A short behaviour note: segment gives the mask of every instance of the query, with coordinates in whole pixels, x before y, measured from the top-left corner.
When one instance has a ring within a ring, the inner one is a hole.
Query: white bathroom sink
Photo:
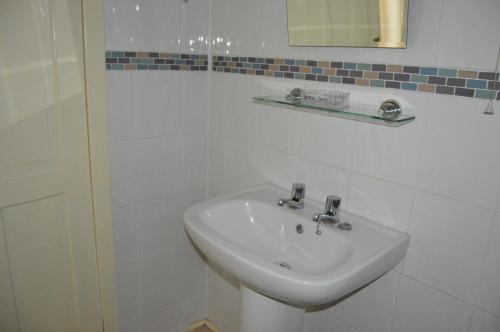
[[[293,209],[276,205],[277,199],[289,197],[288,192],[270,185],[266,185],[252,190],[210,200],[191,206],[184,214],[185,227],[192,240],[208,259],[240,280],[243,286],[272,298],[297,306],[317,305],[333,301],[367,284],[397,265],[404,258],[409,242],[408,235],[377,224],[348,213],[341,213],[341,222],[349,221],[353,227],[350,231],[342,230],[337,227],[323,224],[320,225],[321,235],[316,234],[316,223],[311,220],[313,213],[323,211],[323,204],[307,199],[304,209]],[[303,233],[298,233],[296,229],[297,224],[303,224]]]

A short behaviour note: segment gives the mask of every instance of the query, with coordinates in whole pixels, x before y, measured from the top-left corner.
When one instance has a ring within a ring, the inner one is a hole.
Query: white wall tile
[[[297,155],[299,153],[300,137],[300,126],[301,116],[300,112],[296,112],[285,109],[263,106],[260,111],[260,116],[258,124],[258,137],[257,141],[260,145],[280,151]]]
[[[474,298],[475,292],[480,281],[480,275],[483,259],[485,257],[493,216],[491,212],[469,205],[421,192],[417,192],[414,206],[410,233],[411,235],[410,245],[404,265],[404,273],[418,280],[469,302]]]
[[[317,312],[306,312],[304,324],[303,332],[328,332],[332,330],[331,323],[332,318],[327,311],[319,311]]]
[[[500,318],[487,313],[477,309],[474,312],[471,327],[469,332],[496,332],[500,331]]]
[[[179,303],[180,308],[179,312],[177,330],[175,331],[186,331],[189,326],[195,321],[207,317],[206,311],[205,298],[205,292],[198,292],[195,296],[183,298]]]
[[[266,182],[272,183],[283,188],[290,188],[291,184],[297,181],[298,175],[298,159],[294,156],[289,155],[257,146],[257,168],[258,170],[266,180]]]
[[[428,102],[422,95],[414,95],[406,93],[398,93],[395,99],[406,100],[407,106],[403,108],[410,113],[416,115],[416,121],[401,127],[395,128],[382,126],[358,122],[357,127],[356,140],[354,149],[353,170],[360,173],[384,179],[409,186],[414,186],[417,180],[419,161],[419,155],[421,140],[421,129],[425,125],[427,112]],[[373,96],[368,95],[367,98],[373,98]],[[378,103],[371,103],[377,105]]]
[[[251,1],[239,0],[230,1],[220,0],[214,0],[212,7],[212,40],[216,42],[212,45],[212,50],[215,54],[246,55],[250,55],[259,50],[261,46],[262,24],[262,17],[263,11],[262,4],[262,0]]]
[[[155,332],[176,331],[179,324],[179,319],[180,309],[179,304],[175,302],[167,305],[158,309],[153,310],[142,315],[140,321],[141,328],[141,332]]]
[[[128,50],[130,45],[130,40],[132,35],[131,26],[131,16],[132,2],[127,0],[104,0],[105,22],[106,44],[106,50]]]
[[[181,113],[179,128],[181,133],[205,132],[208,119],[207,112],[208,106],[208,75],[204,73],[185,71],[180,77],[180,90],[181,96],[179,101]]]
[[[392,328],[392,332],[420,332],[424,331],[447,332],[467,332],[472,319],[473,309],[466,304],[457,300],[409,279],[403,277],[401,283],[394,320]]]
[[[395,307],[396,298],[401,277],[398,273],[391,271],[382,277],[343,300],[330,309],[331,313],[343,321],[363,332],[369,332],[390,331],[393,314]]]
[[[301,133],[300,156],[307,159],[346,169],[350,169],[352,160],[353,150],[353,144],[355,136],[355,128],[356,122],[322,115],[303,113],[301,116]]]
[[[138,254],[140,260],[147,259],[166,252],[175,250],[179,244],[178,236],[179,232],[180,224],[178,220],[178,200],[176,196],[169,196],[169,197],[137,204],[136,208],[137,214],[137,232]]]
[[[116,142],[111,144],[110,149],[111,179],[112,197],[112,205],[115,207],[130,204],[134,201],[133,163],[133,144],[130,142]]]
[[[199,189],[205,186],[206,153],[205,136],[201,134],[191,134],[189,135],[182,135],[178,137],[180,153],[178,158],[179,168],[179,185],[178,192],[185,192]]]
[[[211,125],[211,130],[214,135],[226,135],[247,141],[256,142],[258,133],[257,131],[259,123],[261,106],[251,103],[251,98],[259,93],[261,89],[259,82],[256,78],[248,77],[248,78],[241,75],[226,75],[218,73],[212,74],[211,89],[211,110],[212,114]]]
[[[255,50],[255,56],[276,57],[287,57],[291,58],[306,59],[307,49],[302,47],[290,47],[288,43],[288,25],[286,5],[286,1],[279,0],[277,1],[262,1],[262,26],[261,43],[259,48]]]
[[[342,199],[342,206],[347,205],[348,203],[349,172],[344,170],[312,162],[301,160],[299,163],[299,174],[298,178],[299,182],[305,183],[307,187],[307,197],[323,202],[328,195],[339,195]]]
[[[182,10],[182,5],[181,1],[166,1],[155,1],[157,6],[155,10],[153,22],[148,22],[155,28],[156,38],[155,48],[153,50],[157,49],[161,51],[172,52],[180,51],[180,46],[179,39],[182,40],[183,36],[181,27],[183,23]],[[207,24],[207,20],[202,20],[200,24],[204,23]]]
[[[136,227],[136,220],[137,218],[135,205],[130,205],[128,206],[119,207],[113,209],[113,231],[115,246],[115,253],[117,266],[121,267],[137,262],[138,255],[137,254]]]
[[[155,13],[160,3],[159,1],[149,0],[132,0],[131,17],[131,22],[132,30],[130,44],[131,50],[142,51],[151,51],[156,50],[157,42],[157,34],[155,24],[150,23],[154,21]]]
[[[120,320],[125,321],[134,317],[140,313],[140,264],[132,264],[125,267],[119,268],[117,274],[118,303]]]
[[[112,142],[120,141],[129,139],[133,137],[132,108],[132,78],[130,73],[125,71],[107,71],[107,102],[109,134],[110,140]]]
[[[348,211],[393,228],[403,232],[408,232],[412,203],[413,205],[413,192],[410,188],[355,173],[352,173],[350,182]]]
[[[194,52],[199,53],[206,53],[208,50],[208,37],[209,31],[207,25],[207,18],[209,11],[210,2],[205,0],[194,0],[186,2],[182,2],[177,1],[181,6],[181,25],[180,38],[181,42],[179,46],[179,52],[188,53]],[[176,1],[168,1],[172,3]]]
[[[134,144],[134,178],[136,199],[140,201],[153,199],[176,193],[179,186],[178,180],[179,170],[178,156],[179,158],[179,148],[178,139],[175,135],[164,138],[154,138],[138,140]]]
[[[332,322],[331,320],[332,327],[331,331],[334,332],[356,332],[359,330],[357,330],[353,327],[352,327],[338,319],[334,317],[332,317]]]
[[[141,327],[141,323],[140,318],[139,316],[129,320],[120,322],[120,331],[123,332],[142,332]]]
[[[179,269],[176,252],[169,252],[154,257],[150,259],[143,261],[139,264],[140,268],[141,309],[141,313],[145,313],[167,305],[179,299],[177,288],[180,286],[177,284]]]
[[[483,267],[481,280],[479,284],[479,290],[477,295],[473,302],[480,307],[500,317],[500,214],[497,213],[493,229],[490,234],[490,238],[488,248],[488,252],[485,256],[484,266]]]
[[[209,185],[210,187],[209,196],[219,195],[244,190],[265,183],[266,180],[258,169],[256,156],[257,150],[257,146],[230,138],[215,138],[211,145],[210,158],[211,163],[210,168]]]
[[[486,102],[464,98],[441,97],[433,96],[431,109],[432,117],[424,134],[423,153],[419,186],[425,190],[493,209],[496,208],[498,189],[500,178],[500,150],[494,142],[500,141],[500,118],[487,116],[482,114]]]
[[[170,71],[166,72],[160,71],[139,71],[134,73],[133,102],[134,132],[135,137],[139,138],[150,137],[158,137],[178,133],[180,129],[179,126],[182,115],[179,97],[180,93],[180,73],[176,71]]]
[[[492,70],[495,64],[495,56],[498,50],[498,45],[500,45],[500,36],[495,32],[500,30],[500,23],[498,19],[499,7],[498,1],[494,0],[485,0],[477,2],[472,2],[465,0],[444,0],[443,14],[439,32],[439,36],[437,50],[437,65],[446,67],[477,68]],[[470,25],[463,22],[481,22],[481,24]]]
[[[180,224],[179,231],[180,233],[178,234],[179,238],[179,242],[181,246],[191,244],[191,241],[188,236],[185,230],[183,220],[183,214],[186,209],[191,206],[204,200],[205,198],[205,190],[201,191],[196,191],[185,193],[179,195],[178,218]]]

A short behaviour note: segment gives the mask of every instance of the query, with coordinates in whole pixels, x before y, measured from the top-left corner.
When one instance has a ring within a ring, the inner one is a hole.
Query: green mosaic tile
[[[124,69],[124,65],[122,64],[112,64],[111,68],[114,70],[122,70]]]
[[[370,80],[370,86],[373,87],[385,87],[385,81],[383,80]]]
[[[106,51],[105,56],[107,58],[113,57],[112,56],[112,52],[110,51]]]
[[[428,76],[424,76],[420,75],[412,74],[410,78],[411,83],[412,82],[419,83],[427,83],[428,79]]]
[[[458,73],[458,70],[456,69],[446,69],[441,68],[438,72],[438,76],[451,77],[457,77]]]
[[[162,70],[170,70],[170,65],[167,65],[163,64],[159,66],[159,69]]]
[[[492,98],[490,97],[493,96],[493,98],[495,93],[494,91],[486,90],[476,90],[475,93],[475,98],[488,99]]]
[[[329,82],[334,83],[340,83],[342,82],[342,78],[337,76],[330,76],[329,78]]]
[[[357,65],[357,69],[360,70],[371,70],[371,64],[362,63],[358,63]]]
[[[132,58],[130,59],[131,63],[136,64],[140,64],[142,63],[142,59],[140,58]]]
[[[304,60],[296,60],[296,64],[294,65],[299,66],[304,66],[306,65],[306,61]]]
[[[294,78],[297,79],[305,80],[305,74],[301,73],[294,73]]]

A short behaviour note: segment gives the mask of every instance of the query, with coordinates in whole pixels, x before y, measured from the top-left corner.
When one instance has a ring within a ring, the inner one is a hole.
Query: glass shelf
[[[294,104],[292,103],[284,97],[280,96],[263,96],[259,97],[253,97],[254,103],[291,109],[301,111],[316,113],[358,121],[371,123],[394,127],[398,127],[411,122],[415,120],[415,116],[402,114],[390,119],[383,117],[378,111],[366,106],[351,106],[346,110],[332,108],[326,105],[302,104],[304,103]]]

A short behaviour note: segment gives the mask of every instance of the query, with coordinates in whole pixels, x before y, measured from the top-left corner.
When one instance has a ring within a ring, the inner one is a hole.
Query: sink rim
[[[244,196],[261,191],[270,191],[277,194],[275,198],[288,196],[289,192],[270,184],[266,184],[251,189],[207,200],[189,207],[184,213],[184,224],[187,231],[192,240],[208,259],[233,275],[245,285],[265,294],[283,301],[300,305],[317,305],[329,302],[347,294],[374,280],[398,264],[404,257],[409,241],[410,236],[406,234],[350,213],[342,212],[343,216],[352,221],[391,235],[393,239],[373,253],[356,256],[354,252],[344,263],[329,271],[316,274],[307,274],[285,269],[246,249],[204,223],[198,216],[199,211],[203,211],[222,202],[230,200],[245,200]],[[321,204],[313,200],[306,199],[307,209],[287,211],[305,218],[304,223],[313,221],[304,217],[310,210],[322,209]],[[262,202],[272,204],[275,202],[269,202],[260,200]],[[265,277],[266,281],[258,280]],[[329,234],[325,231],[322,236]],[[377,262],[380,266],[374,267]]]

